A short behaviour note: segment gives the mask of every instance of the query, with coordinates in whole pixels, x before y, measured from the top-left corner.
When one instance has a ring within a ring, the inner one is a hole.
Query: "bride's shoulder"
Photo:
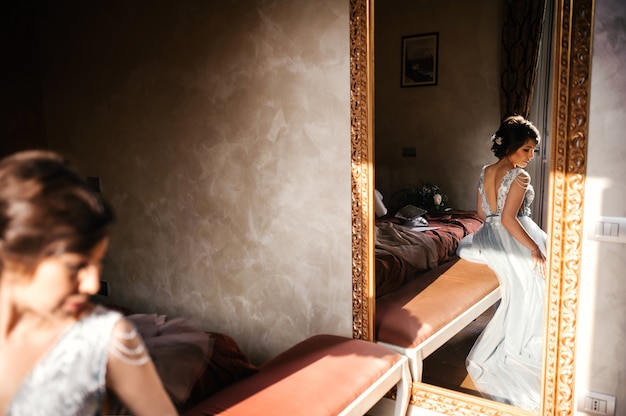
[[[509,188],[515,182],[523,188],[527,188],[530,182],[530,176],[528,172],[521,168],[516,167],[508,171],[504,177],[503,181]]]
[[[530,174],[524,169],[519,167],[515,167],[508,172],[509,175],[516,178],[526,180],[530,180]]]
[[[494,163],[490,164],[483,165],[483,166],[481,170],[483,173],[488,172],[494,170],[496,164]]]
[[[497,164],[495,163],[490,164],[484,165],[481,171],[481,175],[486,176],[494,175],[497,169]]]

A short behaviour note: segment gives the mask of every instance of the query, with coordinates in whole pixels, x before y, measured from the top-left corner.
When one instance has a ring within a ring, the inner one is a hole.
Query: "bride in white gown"
[[[530,176],[524,169],[533,157],[535,148],[540,142],[539,132],[532,123],[519,116],[506,118],[492,138],[492,150],[498,161],[482,168],[478,186],[477,210],[485,223],[474,234],[466,237],[459,246],[458,255],[467,260],[486,263],[498,276],[502,298],[494,316],[476,342],[466,360],[468,372],[481,394],[488,398],[537,412],[540,407],[540,399],[545,288],[546,248],[547,235],[529,216],[534,193],[530,180]]]

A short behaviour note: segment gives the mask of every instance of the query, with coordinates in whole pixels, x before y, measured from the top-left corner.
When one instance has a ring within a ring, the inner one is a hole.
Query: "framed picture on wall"
[[[405,36],[402,39],[402,60],[401,87],[409,87],[437,85],[438,61],[438,33],[433,33]]]

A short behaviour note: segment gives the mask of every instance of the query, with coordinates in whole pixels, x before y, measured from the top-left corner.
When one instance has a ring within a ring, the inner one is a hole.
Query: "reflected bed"
[[[436,212],[425,214],[424,218],[429,222],[427,227],[411,227],[403,225],[404,221],[392,216],[384,216],[376,220],[376,242],[375,246],[376,264],[376,296],[379,297],[398,290],[407,283],[421,275],[452,259],[456,256],[456,249],[461,239],[467,235],[475,232],[483,224],[476,212],[468,211],[449,211],[441,213]]]

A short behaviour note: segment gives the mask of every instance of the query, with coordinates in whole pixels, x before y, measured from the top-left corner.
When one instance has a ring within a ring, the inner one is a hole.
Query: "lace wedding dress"
[[[459,256],[470,261],[484,262],[496,273],[500,283],[501,301],[493,317],[477,340],[466,360],[467,370],[475,385],[484,397],[537,412],[540,407],[540,397],[544,324],[545,279],[534,269],[532,256],[528,248],[517,241],[503,226],[500,217],[511,185],[522,171],[521,167],[512,169],[503,178],[497,193],[497,212],[492,212],[484,191],[484,167],[478,181],[482,208],[487,217],[481,228],[461,242],[458,249]],[[535,196],[532,186],[528,184],[518,219],[523,227],[534,240],[545,255],[547,235],[530,217],[530,205]]]
[[[55,344],[42,358],[27,377],[13,398],[8,408],[7,415],[95,415],[99,413],[102,398],[105,392],[106,363],[114,326],[123,315],[97,306],[92,312],[68,328]]]

